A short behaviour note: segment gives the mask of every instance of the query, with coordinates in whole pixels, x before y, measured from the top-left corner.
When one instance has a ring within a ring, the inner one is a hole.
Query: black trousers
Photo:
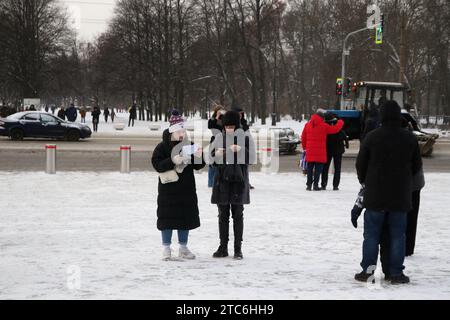
[[[307,165],[307,187],[312,187],[310,186],[314,185],[314,187],[318,188],[320,177],[322,173],[324,164],[322,163],[312,162],[308,162]]]
[[[218,205],[218,209],[219,213],[218,217],[219,223],[219,231],[220,241],[221,245],[227,245],[229,240],[229,228],[230,210],[233,221],[234,241],[236,247],[237,244],[240,248],[241,243],[243,239],[243,227],[244,229],[243,220],[243,216],[244,206],[242,205],[226,204],[228,205]]]
[[[406,241],[406,246],[405,255],[408,256],[413,255],[414,253],[416,238],[418,215],[420,204],[420,190],[412,192],[412,210],[407,213]],[[380,244],[380,257],[382,268],[384,274],[389,274],[389,234],[389,230],[385,218],[385,223],[383,227]]]
[[[328,178],[329,170],[331,165],[331,161],[333,160],[334,168],[333,187],[339,187],[341,175],[342,159],[343,154],[337,154],[335,155],[328,155],[327,158],[327,162],[324,166],[322,174],[321,183],[321,187],[326,187],[328,183]]]
[[[98,119],[96,120],[94,120],[93,123],[93,128],[94,132],[97,132],[98,128],[98,121],[99,123]]]
[[[129,120],[128,126],[129,128],[131,123],[134,128],[134,119],[135,121],[134,117],[130,117]]]

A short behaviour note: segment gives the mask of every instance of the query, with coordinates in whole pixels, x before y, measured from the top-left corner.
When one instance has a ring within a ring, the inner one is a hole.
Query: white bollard
[[[55,174],[56,172],[56,145],[47,144],[45,148],[46,148],[46,173],[49,174]]]
[[[122,146],[120,147],[121,157],[121,163],[120,172],[123,173],[130,173],[130,162],[131,150],[131,146]]]

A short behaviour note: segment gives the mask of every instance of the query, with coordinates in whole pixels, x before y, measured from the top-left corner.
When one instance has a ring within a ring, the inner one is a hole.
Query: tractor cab
[[[352,84],[351,91],[347,99],[344,100],[344,104],[340,110],[328,110],[335,114],[345,122],[344,129],[350,140],[357,139],[361,139],[361,136],[364,131],[370,108],[375,107],[379,107],[389,100],[394,100],[398,103],[402,110],[402,115],[405,120],[411,127],[411,129],[418,139],[422,155],[427,156],[431,155],[435,141],[439,136],[427,133],[421,130],[420,126],[410,113],[410,110],[406,111],[406,101],[409,88],[402,83],[386,82],[361,81]]]

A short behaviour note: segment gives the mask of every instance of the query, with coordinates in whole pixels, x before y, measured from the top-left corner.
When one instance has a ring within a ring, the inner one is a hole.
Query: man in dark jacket
[[[322,172],[321,181],[322,190],[326,190],[327,185],[328,181],[328,175],[330,166],[332,160],[334,164],[333,190],[337,191],[339,188],[341,173],[342,157],[345,152],[345,148],[349,149],[349,143],[348,138],[344,130],[340,130],[337,134],[327,135],[327,163],[325,164]],[[331,125],[335,125],[337,122],[337,116],[331,113],[326,113],[325,118],[326,122]]]
[[[109,108],[107,107],[105,107],[103,114],[104,114],[105,122],[106,123],[108,122],[108,118],[110,114]]]
[[[365,190],[363,203],[366,210],[364,217],[364,229],[363,258],[361,264],[363,271],[355,276],[356,280],[365,282],[372,276],[377,263],[379,243],[384,221],[387,219],[389,227],[389,276],[392,284],[409,283],[409,278],[403,274],[405,251],[405,235],[407,220],[407,213],[412,207],[412,178],[422,167],[420,152],[417,140],[411,132],[401,127],[401,111],[399,105],[394,101],[388,101],[381,107],[381,118],[382,126],[369,133],[362,143],[356,162],[357,173],[359,182],[365,185]]]
[[[101,113],[99,107],[95,106],[91,113],[92,117],[93,124],[93,128],[94,132],[96,132],[98,131],[98,127],[100,115]]]
[[[130,109],[129,116],[129,120],[128,126],[129,128],[131,124],[134,128],[134,122],[137,116],[137,108],[136,103],[133,103],[132,107]]]
[[[75,122],[77,117],[77,111],[73,103],[71,103],[69,108],[67,109],[65,113],[68,120],[68,121],[73,122]]]
[[[255,163],[256,157],[254,142],[250,134],[245,132],[240,128],[241,124],[239,113],[233,111],[229,111],[222,117],[222,123],[224,128],[223,133],[217,135],[210,149],[213,162],[217,169],[214,179],[211,203],[217,204],[219,213],[219,227],[220,245],[217,251],[212,256],[216,258],[228,257],[229,226],[230,210],[233,219],[234,241],[234,259],[243,259],[241,247],[243,239],[243,218],[244,204],[250,204],[248,165]]]

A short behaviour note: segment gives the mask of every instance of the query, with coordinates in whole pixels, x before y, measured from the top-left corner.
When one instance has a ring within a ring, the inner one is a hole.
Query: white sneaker
[[[195,255],[186,247],[188,246],[180,246],[179,251],[179,257],[185,259],[191,259],[189,260],[195,259]]]
[[[171,260],[171,247],[169,246],[164,246],[163,255],[163,259],[164,261],[168,261]]]

